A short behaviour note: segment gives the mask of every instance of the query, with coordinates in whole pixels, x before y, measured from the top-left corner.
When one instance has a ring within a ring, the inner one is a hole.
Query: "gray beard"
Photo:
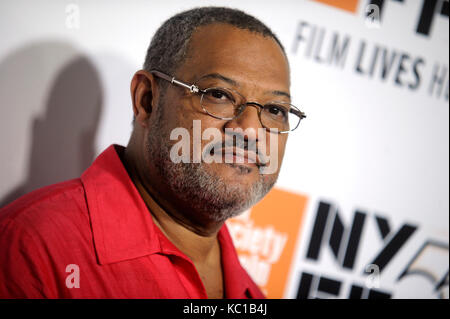
[[[162,135],[152,134],[147,135],[147,153],[150,161],[175,195],[184,202],[189,203],[190,208],[198,214],[202,214],[205,219],[216,222],[222,222],[243,212],[255,204],[267,194],[276,182],[276,178],[263,179],[263,175],[259,175],[260,178],[249,187],[243,185],[238,183],[231,184],[224,181],[221,177],[206,170],[204,166],[209,164],[202,163],[175,163],[170,160],[170,145],[162,140]],[[150,131],[162,133],[161,127],[155,128]],[[234,169],[240,169],[244,173],[247,168],[238,166]],[[229,164],[219,164],[222,165],[231,165]]]

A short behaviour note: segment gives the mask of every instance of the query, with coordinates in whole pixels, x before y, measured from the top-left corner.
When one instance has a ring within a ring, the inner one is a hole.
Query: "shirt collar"
[[[218,233],[218,237],[221,248],[221,254],[225,292],[227,296],[233,296],[240,299],[245,298],[253,297],[257,296],[257,292],[251,289],[254,285],[248,274],[242,267],[239,260],[229,232],[225,224]]]
[[[122,146],[111,145],[97,157],[93,164],[82,174],[81,178],[85,191],[91,224],[95,249],[97,254],[98,262],[103,265],[122,261],[157,253],[177,255],[181,257],[188,258],[172,244],[157,228],[146,205],[129,176],[119,156],[126,149]],[[240,296],[244,297],[248,294],[253,295],[257,293],[252,291],[252,282],[246,271],[240,265],[236,251],[225,223],[218,233],[218,237],[221,248],[221,255],[224,274],[224,285],[227,296]]]
[[[161,251],[160,242],[155,231],[155,227],[148,209],[134,185],[120,159],[118,153],[124,152],[124,147],[117,145],[112,145],[97,157],[93,164],[82,174],[81,179],[84,186],[90,216],[94,242],[98,260],[100,264],[106,264],[134,258],[156,253]]]

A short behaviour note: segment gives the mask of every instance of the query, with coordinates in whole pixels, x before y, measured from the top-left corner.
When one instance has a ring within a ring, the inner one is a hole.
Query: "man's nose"
[[[224,128],[232,128],[230,129],[241,128],[246,134],[248,139],[258,141],[258,129],[263,128],[260,121],[258,111],[259,113],[259,106],[250,103],[245,106],[241,114],[232,120],[227,121]]]

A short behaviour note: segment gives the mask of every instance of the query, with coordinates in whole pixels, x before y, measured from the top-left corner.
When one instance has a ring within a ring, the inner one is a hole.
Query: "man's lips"
[[[226,164],[227,163],[244,164],[254,166],[261,166],[263,165],[254,151],[245,150],[245,149],[230,146],[219,149]]]

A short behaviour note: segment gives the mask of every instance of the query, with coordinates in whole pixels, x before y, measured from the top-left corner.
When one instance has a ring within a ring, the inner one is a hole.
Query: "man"
[[[0,297],[51,298],[261,298],[265,297],[240,265],[224,221],[249,208],[269,191],[277,179],[289,131],[295,129],[304,115],[290,103],[288,62],[283,48],[273,33],[258,20],[237,10],[209,7],[190,10],[177,15],[165,22],[156,33],[149,47],[143,70],[137,72],[131,81],[131,94],[134,114],[133,131],[127,147],[111,146],[101,154],[80,178],[40,189],[3,208],[0,215]],[[186,133],[190,139],[180,139],[176,132]],[[277,169],[263,171],[275,163]],[[265,151],[270,144],[270,157]]]

